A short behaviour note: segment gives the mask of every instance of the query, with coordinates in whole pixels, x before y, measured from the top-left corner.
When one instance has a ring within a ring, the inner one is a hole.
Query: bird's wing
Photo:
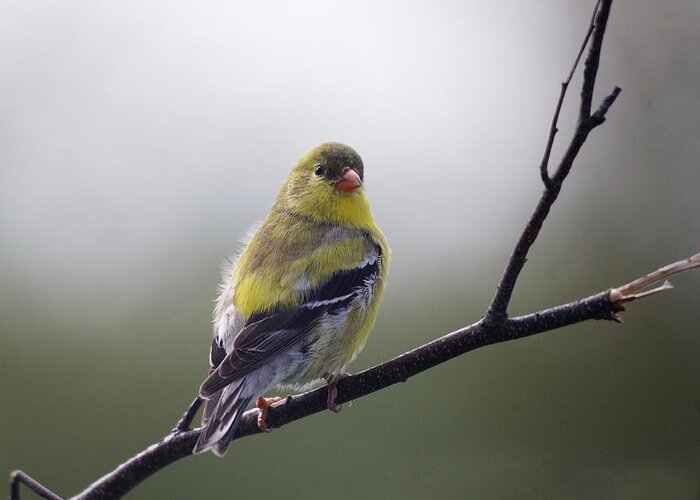
[[[204,381],[200,389],[200,395],[204,398],[210,398],[223,388],[254,370],[274,356],[301,342],[323,317],[344,310],[355,299],[372,292],[380,275],[382,263],[378,248],[376,252],[371,252],[356,268],[340,271],[332,275],[323,285],[309,291],[305,302],[295,307],[271,312],[252,315],[235,339],[233,348]],[[217,350],[219,357],[221,352]]]

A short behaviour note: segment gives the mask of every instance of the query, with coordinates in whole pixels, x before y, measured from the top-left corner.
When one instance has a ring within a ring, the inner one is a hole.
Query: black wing
[[[252,315],[234,340],[233,350],[221,361],[221,348],[215,341],[211,348],[216,348],[216,356],[212,355],[212,360],[219,361],[218,365],[203,383],[200,389],[200,395],[204,398],[210,398],[223,388],[254,370],[273,357],[302,341],[324,316],[336,314],[345,309],[356,298],[366,292],[368,288],[373,288],[380,272],[381,259],[379,255],[374,259],[363,266],[333,274],[325,284],[309,293],[304,303],[292,309],[285,309]]]

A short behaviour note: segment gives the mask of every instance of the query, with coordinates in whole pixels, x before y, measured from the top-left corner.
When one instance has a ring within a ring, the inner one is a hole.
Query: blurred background
[[[374,335],[350,371],[359,371],[478,319],[489,302],[510,252],[542,189],[537,170],[558,92],[587,27],[594,1],[500,2],[204,2],[4,0],[0,5],[0,414],[0,475],[21,467],[62,495],[71,495],[170,431],[207,373],[210,315],[223,261],[236,250],[249,225],[264,216],[290,165],[309,147],[328,140],[347,142],[363,155],[372,210],[392,243],[395,256],[385,300]],[[321,413],[266,435],[236,441],[224,460],[203,456],[179,461],[136,488],[128,498],[252,498],[264,491],[290,498],[333,498],[626,499],[700,499],[700,273],[673,278],[675,290],[629,306],[624,325],[592,322],[476,351],[346,407],[340,415]],[[592,132],[536,245],[515,291],[510,314],[522,314],[596,293],[700,250],[700,29],[699,2],[615,1],[604,48],[596,102],[617,83],[624,89],[604,126]],[[574,126],[579,82],[575,80],[560,123],[555,163]]]

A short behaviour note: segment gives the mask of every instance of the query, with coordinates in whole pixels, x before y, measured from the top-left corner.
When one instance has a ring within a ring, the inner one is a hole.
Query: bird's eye
[[[319,164],[320,165],[317,165],[314,172],[315,172],[315,175],[319,176],[323,176],[325,172],[325,168],[323,165]]]

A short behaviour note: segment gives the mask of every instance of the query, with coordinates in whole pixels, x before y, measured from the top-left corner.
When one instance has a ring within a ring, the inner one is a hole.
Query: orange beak
[[[362,182],[358,174],[354,169],[346,168],[341,175],[338,180],[335,184],[337,190],[342,192],[349,193],[354,191],[362,186]]]

